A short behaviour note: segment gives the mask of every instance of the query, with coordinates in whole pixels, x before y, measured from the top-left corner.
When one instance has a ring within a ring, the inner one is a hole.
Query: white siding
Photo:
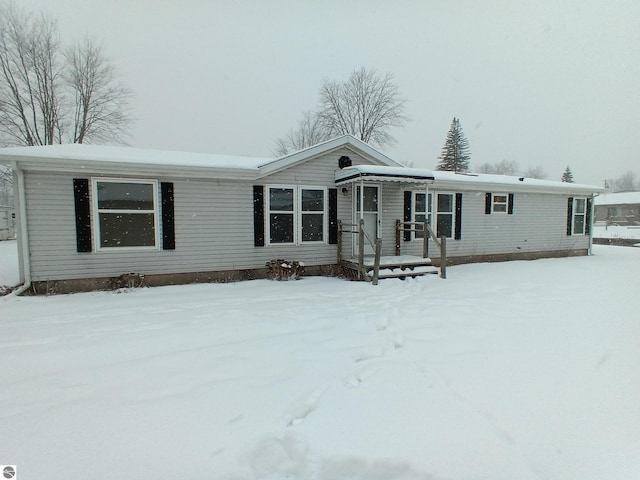
[[[528,194],[514,194],[514,210],[512,215],[501,213],[485,214],[485,192],[462,192],[462,227],[460,240],[447,239],[447,257],[524,253],[587,249],[589,245],[589,235],[577,235],[567,236],[567,200],[570,195]],[[402,253],[419,255],[422,247],[421,240],[406,242],[402,240]],[[433,258],[439,258],[439,251],[431,241],[428,255]],[[434,188],[431,193],[438,193]]]

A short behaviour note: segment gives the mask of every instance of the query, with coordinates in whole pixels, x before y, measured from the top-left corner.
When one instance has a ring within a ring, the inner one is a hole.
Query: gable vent
[[[341,169],[352,166],[352,162],[349,156],[341,156],[338,161],[339,168]]]

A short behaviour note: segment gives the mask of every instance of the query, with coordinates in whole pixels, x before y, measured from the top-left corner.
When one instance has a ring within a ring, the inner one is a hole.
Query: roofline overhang
[[[433,177],[414,175],[382,174],[384,173],[355,172],[355,173],[346,177],[336,180],[335,183],[338,186],[361,181],[368,181],[393,182],[413,184],[432,184],[434,180]]]
[[[85,171],[89,175],[147,176],[151,175],[158,176],[170,176],[174,178],[194,178],[249,181],[255,180],[258,175],[258,168],[228,168],[204,167],[189,165],[174,165],[147,163],[128,163],[86,159],[67,159],[40,157],[18,156],[5,156],[0,159],[2,164],[15,165],[23,171],[65,173],[80,174]],[[55,159],[55,163],[50,162]]]

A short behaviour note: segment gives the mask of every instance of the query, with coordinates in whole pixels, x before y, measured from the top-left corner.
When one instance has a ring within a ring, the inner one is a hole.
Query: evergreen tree
[[[464,135],[459,120],[454,117],[443,147],[441,156],[437,158],[440,160],[436,168],[438,170],[461,172],[465,172],[469,170],[469,162],[470,158],[468,141]]]
[[[573,175],[571,171],[569,166],[567,166],[563,174],[562,173],[561,181],[567,183],[575,183],[573,179]]]

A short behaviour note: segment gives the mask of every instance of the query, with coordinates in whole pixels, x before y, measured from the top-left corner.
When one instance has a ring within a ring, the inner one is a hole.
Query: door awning
[[[370,165],[357,165],[344,168],[335,172],[335,182],[338,186],[359,181],[392,182],[419,184],[433,184],[434,176],[431,170],[413,168]]]

